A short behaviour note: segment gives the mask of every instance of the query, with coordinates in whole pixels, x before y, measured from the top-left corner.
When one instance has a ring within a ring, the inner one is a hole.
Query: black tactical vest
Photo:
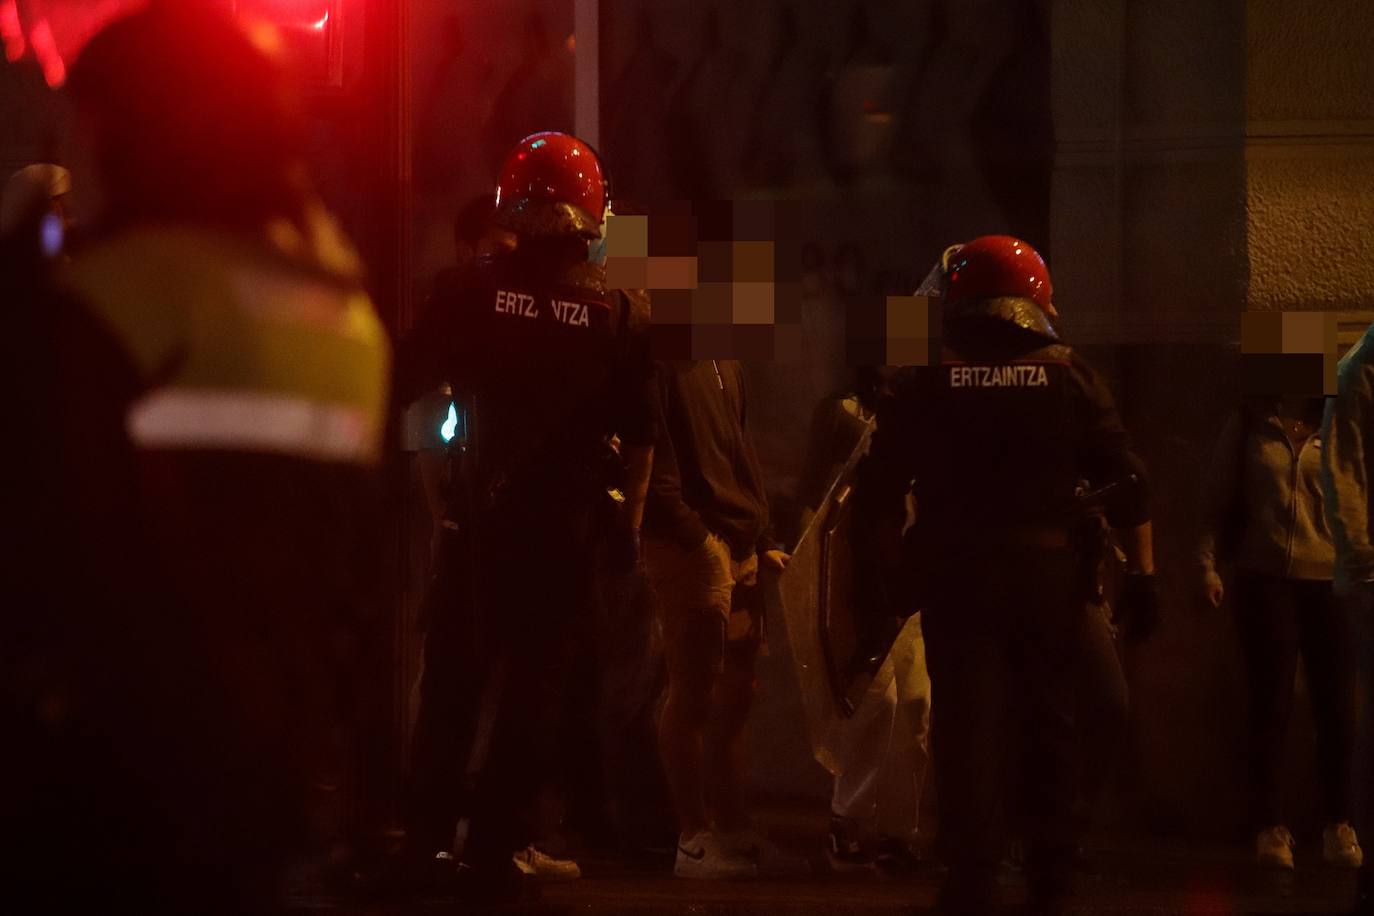
[[[531,258],[516,255],[481,261],[460,290],[456,332],[467,339],[458,349],[451,377],[475,402],[475,436],[478,461],[484,476],[500,475],[515,480],[565,481],[595,465],[606,436],[615,431],[616,381],[628,358],[628,301],[622,292],[605,290],[603,269],[588,263],[553,271]]]
[[[960,539],[988,537],[1012,527],[1061,527],[1072,522],[1074,488],[1080,475],[1076,459],[1081,428],[1075,390],[1082,384],[1075,373],[1071,350],[1058,342],[1042,313],[1009,316],[996,314],[946,315],[942,365],[918,370],[919,382],[899,406],[900,422],[918,424],[913,431],[920,442],[914,486],[920,525],[930,536]]]

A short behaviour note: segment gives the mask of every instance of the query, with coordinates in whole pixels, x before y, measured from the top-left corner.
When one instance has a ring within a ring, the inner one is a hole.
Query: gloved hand
[[[615,526],[607,537],[607,563],[609,571],[614,574],[627,575],[635,571],[641,562],[641,540],[639,527]]]
[[[1126,573],[1122,578],[1113,622],[1120,628],[1127,645],[1137,645],[1146,641],[1153,635],[1160,625],[1160,612],[1157,580],[1154,574]]]

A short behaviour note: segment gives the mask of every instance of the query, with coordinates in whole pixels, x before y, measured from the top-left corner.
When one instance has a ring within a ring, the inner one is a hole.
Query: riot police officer
[[[1073,545],[1077,481],[1118,482],[1106,511],[1129,559],[1121,603],[1142,625],[1154,616],[1153,561],[1144,472],[1104,384],[1081,357],[1059,340],[1050,320],[1055,316],[1048,270],[1035,248],[1013,237],[985,236],[947,250],[933,278],[944,311],[940,362],[904,375],[882,407],[859,497],[896,556],[905,493],[910,484],[918,511],[903,560],[921,585],[929,669],[934,693],[933,736],[943,833],[950,869],[940,900],[951,913],[984,913],[995,905],[995,873],[1000,855],[1004,751],[1021,732],[1015,764],[1024,774],[1021,807],[1027,827],[1029,889],[1033,908],[1050,913],[1063,902],[1072,852],[1074,654],[1083,602],[1079,559]]]
[[[474,794],[463,881],[474,897],[506,897],[523,892],[510,856],[530,841],[524,813],[554,751],[545,745],[554,735],[562,679],[569,666],[575,626],[593,605],[599,516],[607,496],[604,480],[605,442],[618,434],[629,470],[614,540],[621,565],[634,565],[638,555],[638,532],[656,428],[645,301],[605,287],[605,269],[591,256],[589,243],[602,235],[608,198],[601,161],[588,145],[565,133],[543,132],[523,139],[508,155],[498,183],[496,223],[518,237],[515,249],[479,258],[454,287],[450,301],[436,302],[402,347],[398,360],[398,393],[404,402],[447,380],[474,403],[474,464],[469,531],[464,568],[473,571],[469,595],[478,613],[464,629],[471,641],[465,662],[485,674],[491,661],[503,661],[495,726]],[[421,704],[445,702],[437,690],[443,673],[427,674]],[[432,841],[445,842],[452,834],[452,814],[432,835]],[[478,681],[468,674],[453,689],[470,692]],[[471,712],[471,694],[458,704]]]

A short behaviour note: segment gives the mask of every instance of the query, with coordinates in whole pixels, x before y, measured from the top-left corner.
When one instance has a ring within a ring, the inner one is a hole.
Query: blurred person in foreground
[[[66,301],[88,321],[89,333],[64,339],[59,385],[81,406],[63,440],[71,583],[48,610],[62,618],[53,671],[39,721],[45,743],[87,755],[29,796],[57,799],[30,853],[42,863],[33,880],[60,866],[64,880],[45,892],[114,900],[137,912],[270,913],[282,906],[284,867],[303,845],[311,782],[344,774],[360,711],[354,683],[365,621],[373,608],[376,522],[372,485],[381,450],[389,361],[385,334],[362,287],[359,260],[309,189],[291,86],[268,51],[218,11],[193,4],[155,2],[99,32],[72,67],[68,86],[76,115],[72,154],[76,197],[92,233],[62,278]]]
[[[0,236],[13,241],[21,238],[41,248],[42,253],[50,257],[56,254],[61,240],[60,231],[70,226],[67,199],[71,191],[71,174],[65,167],[49,163],[34,163],[20,169],[10,176],[0,194]]]
[[[42,913],[103,899],[122,881],[114,854],[119,844],[94,845],[87,836],[88,825],[117,815],[118,772],[101,772],[108,757],[93,726],[101,716],[87,708],[78,722],[69,712],[80,678],[91,682],[82,650],[97,651],[100,634],[73,635],[92,602],[120,592],[120,552],[96,518],[118,518],[132,486],[131,455],[118,406],[88,402],[70,370],[87,362],[111,363],[118,353],[112,340],[85,312],[57,294],[51,282],[64,252],[46,244],[44,229],[58,212],[52,204],[70,190],[69,172],[44,163],[23,168],[7,180],[0,203],[0,298],[7,330],[0,340],[0,380],[13,396],[7,414],[7,470],[0,487],[6,522],[0,526],[0,726],[6,736],[8,753],[0,756],[0,818],[8,827],[0,847],[0,876],[9,898]],[[84,880],[70,883],[67,864],[81,854]],[[90,706],[102,693],[91,685],[82,690]],[[50,889],[62,885],[65,893],[54,898]]]

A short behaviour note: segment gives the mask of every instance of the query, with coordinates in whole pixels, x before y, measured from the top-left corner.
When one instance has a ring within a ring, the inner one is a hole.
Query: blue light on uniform
[[[450,443],[453,439],[457,431],[458,423],[458,416],[455,403],[451,402],[448,411],[447,418],[441,426],[440,430],[440,434],[445,443]]]

